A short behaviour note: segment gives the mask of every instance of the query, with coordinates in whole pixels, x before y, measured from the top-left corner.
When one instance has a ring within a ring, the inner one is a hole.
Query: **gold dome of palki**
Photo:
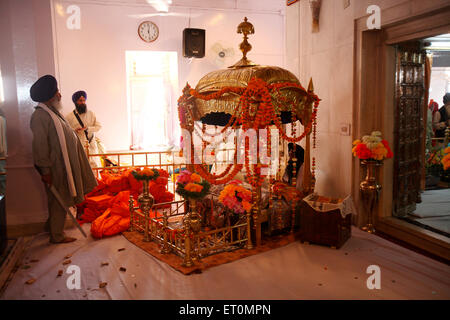
[[[246,88],[254,77],[263,81],[268,85],[277,84],[286,84],[277,90],[271,92],[272,103],[276,112],[281,118],[281,123],[290,123],[292,118],[291,114],[294,110],[297,119],[303,119],[302,123],[306,124],[310,119],[315,99],[314,98],[313,87],[311,81],[307,91],[303,88],[295,75],[289,71],[279,67],[271,66],[258,65],[247,59],[247,52],[251,50],[251,46],[247,41],[248,35],[254,33],[254,26],[245,18],[243,22],[237,27],[237,33],[244,33],[244,41],[239,45],[243,55],[241,60],[226,69],[218,70],[206,74],[198,83],[194,90],[199,94],[204,95],[210,95],[228,87],[237,87]],[[210,99],[206,100],[199,98],[193,98],[192,116],[194,121],[202,121],[203,123],[222,126],[226,124],[232,115],[236,113],[236,108],[241,108],[240,101],[240,94],[231,92],[228,92],[215,99]],[[256,103],[260,102],[256,99]]]

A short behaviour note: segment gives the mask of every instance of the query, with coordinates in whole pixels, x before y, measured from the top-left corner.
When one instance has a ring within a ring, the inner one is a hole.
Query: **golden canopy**
[[[180,126],[191,133],[195,130],[195,121],[200,121],[204,124],[223,126],[221,133],[228,127],[242,125],[245,130],[251,128],[264,128],[273,124],[279,129],[281,138],[287,141],[297,143],[305,137],[304,171],[303,188],[304,194],[309,194],[314,188],[314,167],[311,175],[310,168],[310,134],[313,133],[313,147],[315,147],[315,128],[318,104],[320,100],[313,92],[313,85],[311,80],[307,89],[303,88],[296,76],[287,70],[274,66],[265,66],[257,65],[247,59],[246,55],[251,49],[251,45],[247,42],[248,34],[254,33],[254,28],[246,19],[239,25],[237,32],[244,34],[244,41],[239,45],[243,55],[242,59],[229,68],[208,73],[199,82],[194,90],[188,84],[183,90],[183,95],[178,99]],[[301,121],[305,129],[301,135],[296,135],[293,128],[290,137],[282,127],[281,123],[291,123],[297,120]],[[193,150],[192,138],[191,140],[191,150]],[[253,175],[258,176],[255,170]]]
[[[265,66],[257,65],[247,59],[246,54],[251,50],[251,46],[247,41],[247,35],[254,33],[253,25],[246,20],[238,26],[238,33],[244,33],[244,40],[239,47],[243,53],[243,58],[234,65],[224,69],[211,72],[205,75],[198,83],[195,89],[199,94],[208,95],[219,91],[227,87],[239,87],[246,88],[253,78],[257,78],[262,80],[269,85],[273,84],[282,83],[289,84],[279,89],[276,93],[271,93],[272,100],[275,110],[281,117],[282,124],[291,122],[292,105],[293,104],[297,119],[301,119],[302,123],[307,123],[310,119],[314,102],[312,81],[309,85],[308,90],[302,88],[299,81],[296,76],[289,71],[279,67],[273,66]],[[229,92],[216,99],[212,99],[206,100],[198,98],[193,98],[192,105],[192,120],[197,121],[212,125],[225,125],[240,105],[240,95],[235,93]]]

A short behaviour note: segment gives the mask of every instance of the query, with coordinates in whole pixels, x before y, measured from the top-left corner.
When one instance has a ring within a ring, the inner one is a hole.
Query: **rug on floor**
[[[142,234],[134,231],[132,232],[126,231],[128,232],[123,232],[123,236],[129,241],[135,245],[153,256],[169,265],[178,271],[186,275],[197,273],[200,273],[205,270],[212,267],[231,262],[277,248],[285,246],[295,241],[295,236],[291,234],[280,235],[262,239],[261,245],[250,250],[244,248],[232,251],[215,254],[201,259],[201,261],[195,262],[195,265],[191,267],[182,267],[183,258],[173,253],[165,254],[160,253],[160,245],[154,241],[144,242]]]

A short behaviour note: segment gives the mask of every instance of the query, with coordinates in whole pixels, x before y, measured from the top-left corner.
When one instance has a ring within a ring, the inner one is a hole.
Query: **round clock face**
[[[144,21],[139,25],[138,29],[138,33],[140,37],[143,41],[149,42],[153,42],[154,41],[158,38],[159,34],[159,30],[157,26],[152,22],[148,21]]]

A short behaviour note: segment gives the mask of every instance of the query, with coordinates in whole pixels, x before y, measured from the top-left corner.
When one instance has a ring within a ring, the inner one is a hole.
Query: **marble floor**
[[[437,190],[427,190],[422,193],[422,202],[417,205],[415,212],[411,214],[411,217],[414,221],[424,225],[443,232],[450,235],[450,189],[439,189]]]
[[[48,234],[44,233],[34,236],[25,251],[19,267],[0,298],[4,300],[39,299],[61,299],[65,300],[88,299],[119,299],[123,300],[132,299],[216,299],[220,300],[241,299],[279,299],[283,300],[340,299],[350,300],[359,299],[433,299],[450,299],[450,266],[421,255],[374,235],[368,234],[353,227],[351,237],[339,251],[323,246],[303,244],[295,242],[283,247],[209,269],[200,274],[184,275],[135,246],[121,235],[95,241],[90,235],[84,239],[77,229],[66,230],[69,235],[79,237],[76,242],[58,245],[48,244]],[[378,266],[380,271],[380,289],[369,289],[367,283],[371,275],[367,271],[370,266]],[[79,287],[72,288],[74,276],[73,271],[79,267]],[[89,223],[82,226],[89,233]]]

